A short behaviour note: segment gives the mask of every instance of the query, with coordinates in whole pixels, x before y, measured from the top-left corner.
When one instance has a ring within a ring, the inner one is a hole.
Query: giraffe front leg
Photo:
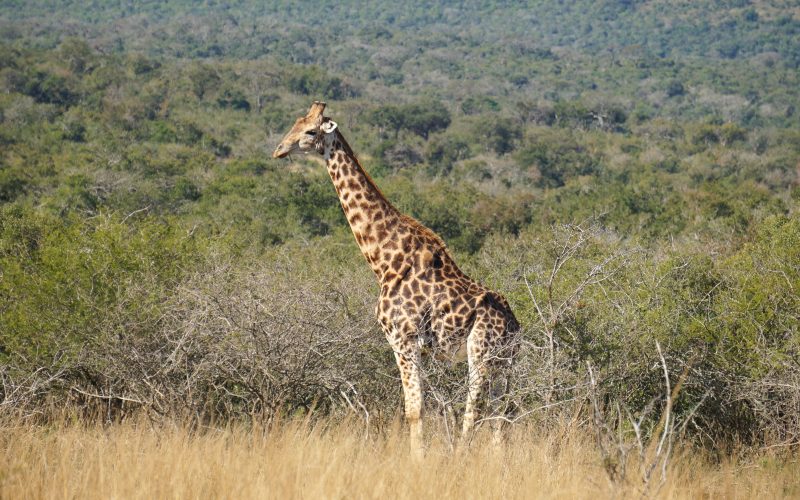
[[[409,320],[403,321],[394,321],[387,319],[383,319],[384,330],[388,341],[393,350],[401,378],[404,397],[404,410],[405,418],[409,427],[411,452],[419,458],[423,456],[423,429],[422,425],[423,403],[423,385],[422,381],[420,352],[415,337],[417,322]]]
[[[423,391],[420,368],[419,352],[413,349],[406,352],[395,351],[395,358],[400,371],[404,395],[404,411],[410,434],[410,446],[412,453],[418,457],[423,456],[423,433],[422,424],[423,402]]]

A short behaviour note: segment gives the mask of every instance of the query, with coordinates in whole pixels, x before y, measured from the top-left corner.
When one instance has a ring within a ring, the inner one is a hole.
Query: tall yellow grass
[[[14,422],[4,424],[0,438],[0,499],[51,498],[309,498],[596,498],[653,496],[663,498],[771,498],[800,496],[800,466],[793,458],[776,459],[762,453],[745,460],[728,459],[716,464],[699,454],[683,453],[673,459],[666,482],[659,489],[657,477],[646,493],[633,469],[624,484],[612,484],[607,478],[592,440],[585,436],[558,432],[541,433],[524,428],[514,429],[501,450],[478,442],[468,449],[454,451],[434,437],[424,459],[415,462],[409,455],[400,425],[369,436],[356,424],[311,425],[301,422],[285,422],[267,432],[236,426],[191,431],[180,425],[154,428],[143,422],[98,427],[70,424],[43,427]]]

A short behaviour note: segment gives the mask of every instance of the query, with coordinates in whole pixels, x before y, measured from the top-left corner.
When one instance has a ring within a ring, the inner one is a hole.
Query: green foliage
[[[155,70],[160,66],[160,62],[152,60],[141,54],[133,54],[130,58],[129,63],[130,67],[134,74],[139,75],[145,74]]]
[[[538,169],[539,184],[544,187],[558,187],[563,186],[568,178],[584,175],[589,175],[597,170],[597,160],[592,158],[576,141],[566,134],[556,134],[544,129],[530,134],[514,154],[514,159],[521,169]]]
[[[330,99],[342,99],[346,97],[351,97],[355,95],[355,91],[343,82],[341,78],[328,75],[326,71],[320,67],[316,66],[311,66],[307,67],[296,67],[288,70],[284,78],[288,89],[294,93]]]
[[[77,101],[78,97],[72,88],[72,82],[67,78],[63,76],[43,71],[34,71],[27,74],[16,74],[10,77],[14,89],[22,93],[33,97],[37,102],[67,106],[73,104]]]
[[[251,105],[242,91],[237,89],[226,89],[217,100],[218,104],[223,107],[228,107],[241,110],[248,111],[250,110]]]
[[[495,112],[500,111],[500,105],[496,100],[486,96],[481,96],[479,97],[469,97],[462,102],[460,107],[462,112],[467,115],[473,115],[488,112]]]
[[[513,151],[515,147],[515,143],[521,136],[521,132],[512,120],[505,118],[499,118],[495,116],[491,116],[476,123],[475,128],[474,135],[480,139],[487,149],[498,155],[502,155]]]
[[[714,306],[715,323],[711,331],[719,348],[720,361],[730,369],[744,376],[758,377],[774,370],[786,370],[786,364],[795,363],[800,349],[800,297],[796,292],[800,283],[800,269],[797,265],[800,260],[800,219],[774,216],[764,220],[754,239],[723,264],[726,274],[725,286]]]
[[[103,342],[106,335],[144,335],[158,320],[163,298],[198,257],[197,241],[167,223],[147,218],[132,226],[119,217],[105,215],[91,219],[72,217],[61,219],[17,207],[4,207],[0,213],[0,268],[4,271],[0,284],[0,299],[4,305],[0,321],[0,358],[7,362],[12,359],[32,367],[56,358],[72,361],[81,349]]]
[[[219,87],[221,79],[216,70],[212,67],[206,64],[201,63],[191,66],[187,73],[187,78],[192,92],[198,99],[202,99],[206,94],[214,91]]]
[[[683,84],[680,80],[676,79],[671,79],[667,84],[666,92],[668,97],[672,97],[681,96],[685,94],[686,90]]]
[[[15,172],[8,169],[0,170],[0,202],[9,202],[13,201],[19,196],[24,195],[29,185],[29,181],[20,173]]]
[[[449,134],[445,133],[432,136],[428,142],[425,154],[426,159],[435,172],[448,173],[456,162],[467,158],[471,156],[471,151],[469,138],[454,134]]]
[[[68,38],[62,42],[59,48],[59,55],[73,73],[80,74],[87,72],[92,64],[93,52],[86,41],[79,38]]]
[[[586,365],[593,366],[606,397],[630,408],[647,408],[663,386],[656,342],[662,347],[674,383],[684,366],[691,373],[673,409],[680,420],[690,413],[709,436],[768,439],[771,432],[792,434],[799,415],[791,409],[797,393],[776,383],[797,377],[797,359],[800,325],[798,282],[800,219],[769,216],[751,240],[727,259],[715,259],[688,246],[646,250],[588,222],[578,226],[556,226],[545,232],[524,231],[517,239],[496,238],[481,253],[481,269],[498,286],[507,286],[519,320],[529,328],[530,339],[549,355],[538,361],[547,365],[543,375],[556,378],[553,397],[565,399],[575,394],[570,387],[584,379]],[[773,426],[770,430],[758,427],[756,421]],[[503,266],[484,265],[499,261]],[[769,397],[759,391],[772,390]],[[513,276],[522,273],[524,281]]]
[[[210,225],[208,229],[219,233],[232,232],[246,241],[261,247],[282,243],[299,236],[305,237],[327,235],[337,226],[342,226],[346,223],[335,193],[331,188],[327,174],[308,176],[275,168],[274,165],[251,161],[236,161],[230,163],[214,182],[205,187],[195,209],[197,216],[205,218]]]
[[[438,100],[425,100],[400,107],[400,111],[403,116],[402,127],[426,139],[432,133],[447,128],[451,121],[450,113],[444,105]]]
[[[381,107],[373,110],[367,115],[367,121],[375,125],[393,130],[396,136],[404,129],[414,133],[425,139],[432,133],[447,128],[451,121],[450,113],[441,102],[427,99],[417,102],[404,105],[393,105]]]

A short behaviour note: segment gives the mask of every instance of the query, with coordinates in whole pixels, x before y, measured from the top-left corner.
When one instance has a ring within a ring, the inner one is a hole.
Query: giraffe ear
[[[331,120],[329,120],[321,124],[320,128],[324,133],[328,134],[334,131],[337,127],[337,123]]]

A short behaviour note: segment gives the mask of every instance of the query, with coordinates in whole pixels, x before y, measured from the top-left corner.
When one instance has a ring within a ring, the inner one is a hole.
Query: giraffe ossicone
[[[504,297],[470,278],[459,269],[439,236],[411,217],[402,213],[387,200],[361,165],[334,121],[323,116],[325,102],[315,101],[305,116],[298,119],[272,154],[274,158],[282,158],[293,152],[316,152],[322,155],[356,242],[378,280],[381,288],[376,314],[395,356],[403,385],[405,417],[409,425],[412,451],[421,455],[423,448],[422,434],[423,388],[420,361],[422,349],[431,349],[440,354],[452,355],[465,348],[468,364],[468,392],[462,427],[462,439],[470,439],[476,422],[478,407],[486,397],[487,389],[492,389],[493,401],[502,400],[508,391],[508,373],[516,350],[514,341],[519,325],[508,303]],[[494,415],[497,436],[503,417]]]

